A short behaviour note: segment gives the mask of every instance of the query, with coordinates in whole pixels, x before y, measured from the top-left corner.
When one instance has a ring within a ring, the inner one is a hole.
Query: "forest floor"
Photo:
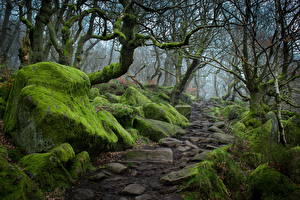
[[[192,112],[190,118],[190,126],[186,128],[186,134],[170,138],[163,139],[160,144],[152,143],[145,145],[140,145],[123,152],[111,152],[100,155],[96,162],[97,170],[81,178],[69,189],[65,192],[65,199],[70,200],[90,200],[94,199],[105,200],[153,200],[157,199],[166,200],[179,200],[184,198],[179,193],[183,181],[188,177],[188,168],[203,159],[206,153],[228,143],[233,140],[233,136],[226,134],[226,123],[221,121],[216,122],[209,115],[209,108],[215,105],[211,102],[200,101],[202,102],[195,102],[192,106]]]

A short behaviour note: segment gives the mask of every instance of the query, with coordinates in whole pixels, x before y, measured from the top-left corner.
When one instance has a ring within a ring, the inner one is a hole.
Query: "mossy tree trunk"
[[[52,7],[52,5],[53,1],[49,0],[43,0],[41,3],[41,7],[35,18],[35,24],[32,23],[30,18],[26,18],[22,16],[21,17],[21,21],[26,25],[28,30],[28,34],[23,41],[20,51],[21,55],[23,52],[24,56],[19,57],[21,58],[21,65],[27,64],[34,63],[46,60],[46,58],[44,54],[44,42],[45,44],[44,37],[44,31],[46,26],[49,22],[52,15],[54,11]]]

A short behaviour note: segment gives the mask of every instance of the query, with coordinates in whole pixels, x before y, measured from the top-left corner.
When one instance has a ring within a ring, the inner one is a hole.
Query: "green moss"
[[[106,93],[105,95],[110,102],[113,103],[119,103],[121,99],[121,96],[118,96],[110,93]]]
[[[2,119],[4,115],[6,107],[6,103],[2,97],[0,97],[0,119]]]
[[[1,184],[0,191],[0,199],[5,200],[30,200],[35,199],[37,200],[44,199],[42,193],[36,184],[16,165],[7,161],[8,158],[7,153],[5,148],[1,147],[0,148],[0,186]]]
[[[147,137],[154,141],[158,141],[162,138],[163,138],[178,134],[183,134],[186,132],[178,126],[161,121],[157,120],[150,119],[146,119],[139,117],[138,117],[134,120],[133,127],[138,130],[140,135]]]
[[[140,92],[135,88],[133,87],[129,87],[123,95],[122,94],[121,101],[122,103],[135,106],[139,106],[143,105],[147,103],[151,103],[151,100]]]
[[[30,174],[35,182],[39,184],[40,188],[46,191],[55,189],[57,187],[68,187],[73,180],[72,180],[71,176],[66,168],[67,162],[71,161],[74,157],[74,152],[72,148],[69,144],[63,144],[58,146],[46,153],[36,153],[27,155],[22,158],[19,162],[20,166],[23,167],[26,172]]]
[[[178,112],[184,116],[188,118],[190,116],[192,108],[190,105],[176,105],[175,107]]]
[[[274,169],[270,168],[265,164],[259,166],[250,174],[248,182],[249,184],[249,188],[252,196],[251,199],[279,199],[288,199],[287,197],[296,190],[297,190],[297,185],[293,184],[291,180],[279,172]]]
[[[99,150],[104,149],[109,145],[117,143],[118,139],[115,133],[106,131],[104,126],[97,114],[94,108],[89,101],[88,94],[90,87],[90,83],[86,74],[74,68],[61,65],[55,63],[43,62],[25,67],[18,71],[15,77],[15,81],[9,99],[4,119],[5,121],[5,129],[12,137],[15,143],[22,147],[28,152],[38,152],[47,150],[55,145],[68,141],[77,151],[95,148]]]
[[[64,162],[70,161],[69,160],[74,158],[75,157],[75,153],[71,145],[67,143],[64,143],[54,148],[49,152],[53,154],[61,161]]]
[[[246,163],[246,165],[252,167],[250,168],[255,168],[259,166],[259,165],[264,163],[265,160],[263,154],[259,153],[251,152],[246,152],[242,154],[240,158],[243,163]]]
[[[206,158],[207,160],[211,160],[214,164],[213,166],[214,168],[222,179],[224,183],[230,190],[239,191],[246,180],[243,172],[237,163],[234,161],[232,156],[226,150],[226,148],[219,148],[207,154]]]
[[[243,138],[245,133],[247,129],[244,123],[243,123],[239,121],[235,123],[232,127],[232,131],[234,135],[239,137]]]
[[[153,103],[143,104],[143,109],[146,118],[164,121],[172,124],[181,126],[185,127],[188,126],[188,120],[182,115],[172,106],[169,104],[157,103],[159,104]]]
[[[101,120],[105,130],[107,133],[112,135],[114,134],[118,137],[115,139],[119,138],[118,142],[118,146],[120,146],[120,147],[124,145],[126,146],[130,146],[134,144],[135,143],[134,139],[131,135],[131,134],[126,131],[118,122],[113,115],[110,112],[103,110],[98,112],[98,115]]]
[[[199,162],[196,175],[187,182],[184,186],[184,190],[190,190],[195,191],[192,195],[193,198],[201,200],[214,199],[230,199],[230,194],[228,190],[223,182],[219,177],[213,167],[214,163],[211,161],[204,161],[200,163]],[[191,194],[187,192],[185,199],[191,198]]]
[[[89,171],[93,169],[94,169],[90,162],[90,158],[88,152],[84,151],[76,155],[75,159],[72,160],[72,164],[70,169],[70,173],[73,178],[76,179],[81,176],[82,176],[88,172]]]
[[[287,168],[287,172],[289,176],[295,183],[300,184],[300,146],[296,146],[287,151],[286,158],[287,164],[285,165]]]
[[[98,88],[93,87],[89,90],[88,97],[92,100],[98,96],[100,95],[99,90]]]
[[[246,108],[242,106],[238,105],[229,105],[227,106],[223,109],[222,109],[221,113],[226,119],[231,120],[239,119],[240,118],[242,113],[247,110],[246,109]]]
[[[259,127],[262,123],[262,118],[256,114],[251,112],[247,112],[243,113],[241,121],[246,126],[248,130]]]
[[[102,83],[95,86],[100,89],[99,90],[99,91],[101,95],[105,95],[105,96],[109,94],[120,95],[123,95],[128,87],[127,85],[119,83],[117,80],[113,80],[108,83]],[[116,102],[111,102],[114,103],[118,103]],[[117,97],[120,98],[119,96]]]
[[[288,119],[285,126],[286,136],[288,144],[295,145],[300,145],[300,116],[298,115],[296,115]]]

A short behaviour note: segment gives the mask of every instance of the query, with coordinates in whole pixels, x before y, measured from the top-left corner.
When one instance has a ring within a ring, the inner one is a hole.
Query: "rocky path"
[[[207,109],[212,105],[208,102],[198,102],[193,104],[192,112],[190,117],[191,125],[186,129],[187,133],[177,138],[165,138],[159,144],[146,146],[140,146],[122,153],[121,158],[112,163],[108,163],[91,174],[89,174],[81,179],[70,189],[66,193],[65,199],[71,200],[153,200],[178,200],[183,199],[178,192],[180,185],[190,175],[189,167],[202,160],[208,152],[221,146],[232,142],[233,137],[225,133],[225,122],[214,122],[207,114]]]

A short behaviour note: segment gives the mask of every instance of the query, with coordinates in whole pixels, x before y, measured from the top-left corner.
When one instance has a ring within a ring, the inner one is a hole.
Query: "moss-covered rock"
[[[88,95],[90,88],[90,82],[86,74],[74,68],[53,63],[47,62],[41,62],[23,68],[16,73],[13,88],[10,94],[4,119],[5,121],[5,131],[11,135],[15,143],[22,147],[28,152],[38,152],[47,150],[58,144],[68,141],[76,150],[84,150],[88,148],[92,148],[100,150],[118,142],[118,137],[115,133],[106,131],[104,125],[89,101]],[[132,140],[128,141],[126,137],[120,139],[130,144]]]
[[[70,144],[64,143],[52,149],[46,153],[35,153],[24,156],[19,162],[19,165],[23,168],[25,172],[29,174],[36,183],[45,191],[51,191],[58,187],[68,187],[75,180],[72,178],[77,178],[87,172],[87,170],[91,169],[91,166],[88,153],[86,152],[81,152],[75,156],[74,151]]]
[[[287,139],[288,144],[296,145],[300,145],[300,115],[296,115],[288,119],[286,123],[285,128]]]
[[[141,118],[142,117],[138,117],[134,120],[133,127],[138,130],[140,135],[148,137],[152,140],[154,141],[158,141],[162,138],[163,138],[178,134],[184,134],[185,132],[183,129],[176,125],[175,125],[165,122],[157,120]]]
[[[136,106],[140,106],[148,103],[152,103],[152,101],[138,90],[137,89],[133,87],[129,87],[126,91],[121,97],[120,101],[125,104]]]
[[[221,177],[223,178],[222,179],[227,188],[234,191],[239,191],[244,183],[246,179],[245,175],[238,164],[236,163],[230,153],[226,152],[226,148],[230,148],[227,146],[224,148],[220,148],[213,151],[207,154],[206,158],[207,160],[211,160],[213,163],[213,167],[217,172],[220,178]]]
[[[287,172],[289,176],[295,183],[300,184],[300,146],[298,146],[291,148],[287,153]]]
[[[89,90],[88,95],[88,97],[92,100],[98,96],[100,95],[99,89],[95,87],[93,87]]]
[[[6,107],[6,103],[2,97],[0,97],[0,119],[2,119],[4,115]]]
[[[229,105],[222,109],[221,114],[226,118],[229,120],[233,120],[238,119],[241,117],[242,113],[246,111],[246,108],[242,106],[234,104],[235,105]]]
[[[190,105],[176,105],[175,107],[178,112],[187,118],[189,118],[191,114],[192,108]]]
[[[44,199],[42,193],[38,187],[24,172],[24,171],[15,164],[11,163],[8,161],[8,157],[6,149],[0,146],[0,199],[3,200],[33,200],[33,199],[37,200]]]
[[[184,127],[188,126],[188,119],[179,113],[174,107],[169,104],[161,103],[148,103],[143,105],[143,110],[146,118],[158,120],[167,122],[172,124],[177,125]]]
[[[110,102],[113,103],[119,103],[121,100],[121,96],[115,95],[110,93],[106,93],[105,95]]]
[[[76,179],[79,177],[84,175],[89,171],[94,169],[90,162],[90,158],[88,152],[84,151],[76,155],[74,159],[72,160],[72,164],[70,169],[70,173],[73,178]]]
[[[244,123],[243,123],[239,121],[235,123],[234,123],[232,127],[232,132],[235,136],[242,137],[246,131],[247,129]]]
[[[195,199],[203,200],[212,199],[220,199],[225,200],[230,199],[230,195],[229,191],[225,185],[222,180],[217,174],[214,168],[213,169],[214,163],[215,162],[209,161],[203,161],[197,165],[196,171],[197,170],[194,177],[189,180],[184,186],[184,189],[187,190],[192,189],[194,192],[193,193],[189,192],[185,194],[187,200],[188,198]]]
[[[72,160],[75,156],[73,149],[69,149],[70,145],[68,144],[63,144],[57,147],[56,147],[49,152],[45,153],[38,153],[30,154],[25,156],[19,161],[19,165],[24,168],[25,172],[31,175],[34,181],[39,184],[40,188],[44,190],[52,190],[57,187],[68,187],[72,181],[72,177],[66,168],[66,163]]]
[[[290,179],[274,169],[271,168],[266,165],[267,164],[263,164],[259,166],[250,174],[248,182],[249,184],[249,189],[251,193],[251,199],[258,199],[269,200],[273,199],[276,200],[285,199],[289,199],[290,193],[291,195],[294,191],[298,190],[298,188]]]

